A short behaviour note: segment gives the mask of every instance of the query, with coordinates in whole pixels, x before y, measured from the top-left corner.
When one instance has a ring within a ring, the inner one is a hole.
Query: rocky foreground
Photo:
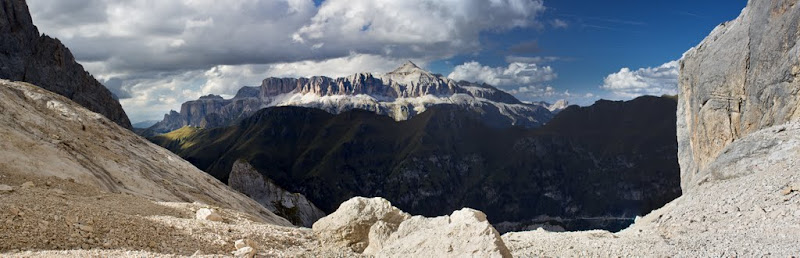
[[[378,256],[489,257],[564,256],[569,257],[604,256],[767,256],[790,257],[800,254],[800,128],[796,110],[799,66],[797,34],[800,8],[792,1],[751,1],[737,20],[717,28],[707,40],[686,55],[682,63],[679,120],[679,143],[684,195],[644,217],[622,232],[595,231],[560,233],[540,231],[518,232],[499,235],[482,212],[466,208],[445,216],[430,218],[409,215],[380,198],[354,198],[342,204],[336,211],[316,222],[311,229],[296,227],[165,150],[151,144],[100,115],[87,110],[68,99],[29,84],[0,81],[0,220],[0,256],[137,256],[310,256],[317,257]],[[738,62],[728,62],[730,57],[744,57]],[[768,33],[778,33],[786,37],[767,37]],[[748,45],[737,46],[742,38]],[[747,74],[740,78],[739,68]]]

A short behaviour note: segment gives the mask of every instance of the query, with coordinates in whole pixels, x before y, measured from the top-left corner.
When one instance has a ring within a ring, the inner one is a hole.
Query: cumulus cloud
[[[481,65],[479,62],[471,61],[455,67],[448,77],[455,80],[461,80],[487,83],[492,85],[501,87],[526,85],[537,84],[553,80],[557,77],[557,73],[549,66],[540,66],[534,63],[527,63],[515,62],[511,63],[506,67],[492,67]]]
[[[269,76],[343,75],[363,71],[383,71],[408,58],[419,63],[480,50],[479,33],[538,25],[537,17],[545,8],[541,0],[474,0],[456,1],[422,0],[393,1],[381,0],[326,0],[319,7],[311,0],[242,0],[222,3],[214,0],[141,1],[135,0],[27,0],[34,20],[41,32],[61,39],[83,65],[100,80],[108,83],[134,121],[149,119],[178,107],[181,102],[205,93],[230,94],[243,85],[252,85]]]
[[[480,48],[479,35],[481,31],[499,31],[517,27],[525,27],[535,24],[534,18],[545,9],[541,0],[496,0],[492,1],[478,0],[451,1],[431,0],[405,0],[401,1],[381,0],[326,0],[309,24],[303,26],[292,36],[296,42],[310,44],[325,43],[322,50],[356,50],[363,53],[382,53],[405,57],[437,56],[444,57],[460,52],[476,50]]]
[[[538,64],[549,63],[561,60],[563,59],[561,57],[551,56],[535,56],[531,57],[519,56],[509,55],[511,56],[506,56],[505,60],[509,63],[516,63],[514,62],[523,63],[533,63]]]
[[[566,21],[559,19],[555,19],[551,21],[551,26],[552,26],[557,29],[565,29],[569,27],[569,25]]]
[[[645,95],[654,95],[658,96],[666,94],[673,95],[677,94],[678,74],[678,61],[671,61],[657,67],[653,67],[641,68],[637,70],[632,70],[628,68],[623,68],[618,72],[608,75],[604,80],[604,85],[600,88],[610,91],[618,96],[630,98]]]
[[[485,66],[475,61],[467,62],[454,68],[453,72],[448,75],[449,78],[456,80],[462,80],[474,82],[485,83],[501,88],[523,101],[546,101],[551,102],[562,99],[567,99],[571,102],[581,99],[593,98],[594,95],[588,96],[583,94],[579,95],[572,94],[569,90],[558,90],[547,83],[556,79],[558,75],[551,66],[540,66],[537,62],[554,61],[558,59],[554,57],[508,57],[509,65],[502,67],[495,67]],[[587,101],[577,101],[584,104]]]

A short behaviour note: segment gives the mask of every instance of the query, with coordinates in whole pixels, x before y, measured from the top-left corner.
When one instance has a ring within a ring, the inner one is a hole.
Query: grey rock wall
[[[800,6],[796,0],[761,1],[751,0],[737,19],[720,25],[703,41],[685,54],[680,65],[678,116],[677,124],[682,185],[684,192],[703,182],[720,179],[705,168],[717,158],[722,150],[733,142],[757,130],[798,119],[798,100],[800,65],[800,47],[797,43],[800,36]]]

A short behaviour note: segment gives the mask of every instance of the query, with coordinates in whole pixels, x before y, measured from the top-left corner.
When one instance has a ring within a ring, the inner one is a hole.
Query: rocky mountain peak
[[[548,110],[549,110],[552,112],[557,112],[565,109],[569,106],[569,102],[567,100],[563,99],[561,99],[552,104],[553,105],[548,106]]]
[[[411,61],[409,61],[411,60],[407,61],[402,65],[391,72],[389,74],[402,74],[421,73],[430,73],[425,70],[421,68]]]
[[[0,2],[1,10],[0,8],[0,13],[4,19],[0,19],[0,32],[5,33],[17,33],[38,34],[38,29],[34,26],[26,3],[22,0],[15,0],[11,1],[4,1]]]
[[[223,97],[219,95],[209,94],[208,95],[202,96],[198,99],[204,100],[202,99],[217,100],[223,100]]]
[[[40,34],[32,20],[26,1],[22,0],[0,0],[0,79],[7,79],[13,81],[24,81],[69,98],[92,111],[99,113],[125,128],[131,129],[131,123],[118,101],[114,98],[113,94],[78,64],[70,51],[59,40]]]

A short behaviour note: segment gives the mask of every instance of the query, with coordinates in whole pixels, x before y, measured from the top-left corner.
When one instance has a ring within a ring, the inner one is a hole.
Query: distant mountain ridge
[[[629,225],[634,217],[658,207],[680,195],[675,119],[676,100],[659,97],[641,97],[627,102],[602,100],[589,107],[570,106],[541,128],[532,129],[519,127],[493,128],[481,121],[481,114],[453,105],[437,105],[418,115],[403,121],[357,109],[335,115],[317,109],[297,107],[275,107],[263,109],[229,127],[185,130],[185,134],[151,137],[151,141],[167,148],[224,182],[228,180],[235,162],[246,161],[265,178],[289,192],[300,193],[325,213],[330,213],[344,201],[354,196],[383,196],[410,213],[430,216],[441,215],[463,207],[470,207],[486,211],[491,221],[502,224],[502,232],[544,223],[571,230],[594,228],[617,230]],[[257,192],[266,190],[238,188],[242,191]],[[276,206],[270,202],[264,206]]]
[[[75,60],[71,52],[58,40],[45,35],[41,35],[32,20],[27,4],[24,0],[0,0],[0,79],[4,79],[27,82],[66,97],[85,107],[90,110],[101,114],[118,124],[128,129],[132,129],[129,119],[118,101],[108,89],[99,82],[80,65]]]
[[[520,101],[513,96],[490,85],[453,80],[439,74],[434,74],[420,68],[412,62],[407,62],[393,71],[385,74],[358,73],[347,77],[333,78],[318,76],[307,78],[266,78],[259,87],[244,87],[239,90],[233,99],[227,99],[214,95],[204,96],[197,100],[184,103],[179,112],[173,111],[165,115],[164,119],[150,128],[147,134],[154,135],[168,132],[185,126],[212,127],[226,126],[232,122],[246,117],[265,107],[280,106],[293,106],[317,108],[335,114],[355,109],[362,109],[383,115],[387,115],[398,121],[406,120],[423,112],[431,106],[442,104],[450,104],[482,114],[481,120],[490,126],[503,128],[511,126],[538,127],[550,120],[553,114],[547,105],[527,104]]]

